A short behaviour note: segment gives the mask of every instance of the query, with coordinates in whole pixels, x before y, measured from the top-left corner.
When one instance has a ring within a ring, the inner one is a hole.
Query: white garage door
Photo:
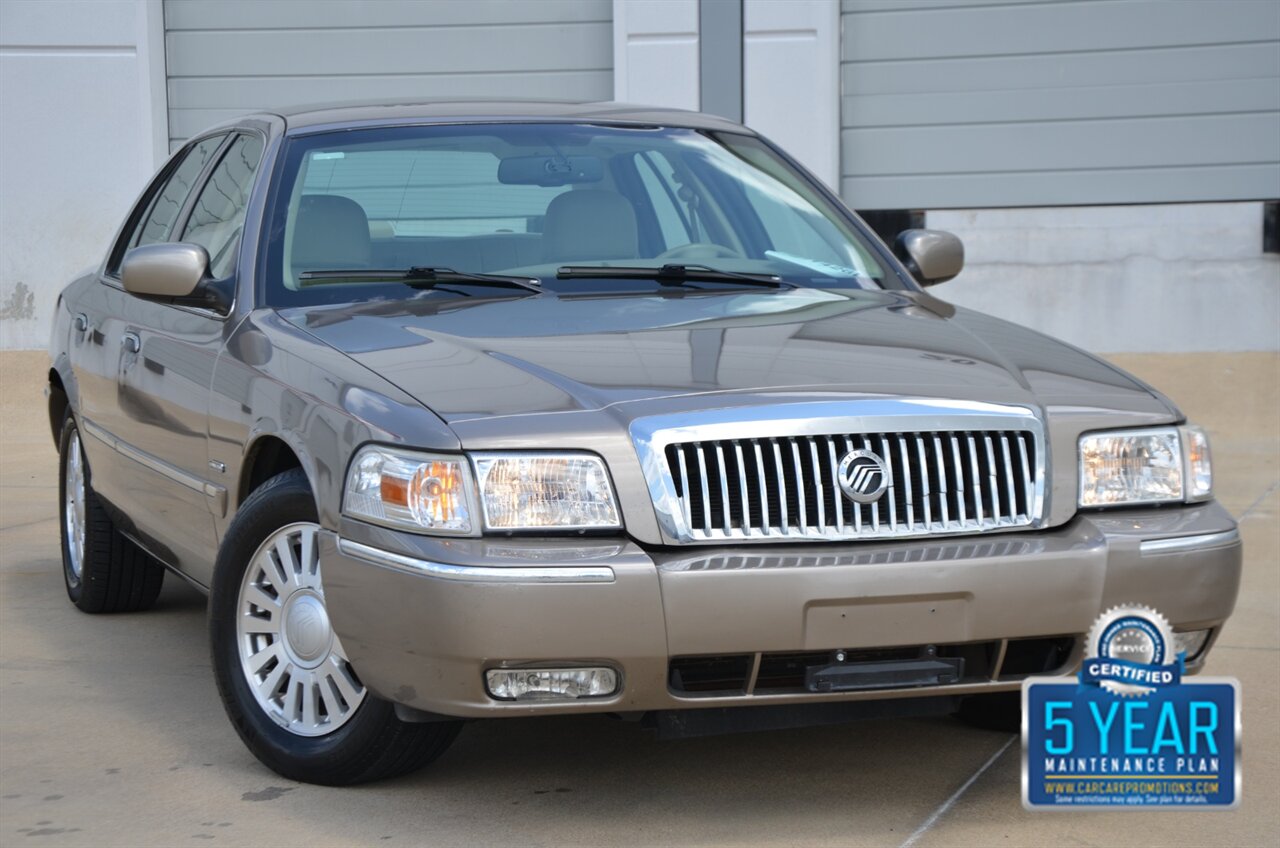
[[[171,145],[210,125],[252,110],[360,99],[414,101],[445,97],[502,97],[588,101],[612,98],[612,0],[312,0],[164,0]]]

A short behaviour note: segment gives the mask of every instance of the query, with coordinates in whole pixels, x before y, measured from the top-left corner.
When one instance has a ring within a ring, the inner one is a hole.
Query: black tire
[[[162,587],[165,569],[162,565],[118,531],[92,487],[92,476],[74,416],[68,411],[64,417],[59,443],[59,522],[64,582],[68,596],[77,609],[87,613],[131,612],[145,610],[153,605]],[[68,463],[75,448],[79,453],[82,469],[84,494],[83,515],[84,537],[79,574],[73,566],[71,531],[68,527]]]
[[[967,724],[984,729],[996,731],[1017,733],[1021,731],[1021,691],[1014,691],[972,696],[963,699],[956,716]]]
[[[213,668],[224,708],[242,741],[264,765],[288,779],[338,787],[388,778],[414,771],[439,757],[454,740],[463,722],[409,723],[399,721],[391,704],[368,693],[349,719],[337,729],[323,736],[299,736],[274,721],[259,703],[251,688],[240,660],[236,621],[242,583],[258,548],[277,530],[299,522],[317,522],[316,505],[305,474],[298,468],[273,477],[255,491],[238,510],[218,553],[209,606],[209,626]]]

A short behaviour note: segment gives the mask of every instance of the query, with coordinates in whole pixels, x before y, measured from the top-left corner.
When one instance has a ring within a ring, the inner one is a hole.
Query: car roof
[[[686,110],[615,102],[574,103],[570,102],[526,100],[482,100],[468,99],[410,103],[380,102],[366,101],[302,106],[269,112],[285,121],[288,133],[304,133],[315,130],[353,126],[515,121],[520,122],[537,121],[640,124],[742,132],[747,131],[739,124],[718,116]]]

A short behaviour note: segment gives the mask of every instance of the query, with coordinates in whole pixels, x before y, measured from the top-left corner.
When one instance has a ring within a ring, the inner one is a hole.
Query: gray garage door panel
[[[853,130],[843,133],[842,155],[859,159],[863,175],[983,172],[1115,169],[1161,166],[1193,166],[1201,164],[1205,149],[1213,148],[1222,161],[1263,164],[1275,158],[1280,148],[1280,114],[1256,114],[1062,122],[1033,122]],[[1124,138],[1127,143],[1115,144],[1115,138]]]
[[[613,0],[440,0],[308,0],[166,0],[166,26],[171,29],[296,29],[306,27],[340,28],[392,26],[446,26],[481,23],[486,21],[551,25],[568,20],[611,21]]]
[[[239,75],[268,76],[304,76],[312,74],[422,73],[432,70],[478,73],[494,71],[555,71],[570,67],[599,69],[610,67],[612,30],[609,23],[565,24],[557,28],[512,26],[425,28],[400,28],[392,30],[279,30],[223,32],[170,32],[167,37],[168,67],[171,77]]]
[[[963,8],[875,13],[857,16],[857,25],[845,31],[841,58],[847,61],[874,61],[921,57],[960,57],[1183,46],[1220,42],[1263,41],[1280,39],[1280,16],[1274,3],[1267,0],[1214,0],[1205,3],[1186,0],[1109,0],[1105,2],[1075,3],[1066,2],[1009,6],[976,5]]]
[[[170,135],[174,144],[211,124],[253,110],[357,99],[427,100],[448,97],[505,97],[585,101],[609,99],[613,88],[611,3],[607,0],[502,0],[368,3],[343,0],[316,3],[165,0]]]
[[[975,0],[842,0],[842,11],[849,12],[899,11],[908,10],[928,10],[955,7],[975,6]],[[1063,0],[979,0],[985,5],[1026,5],[1032,3],[1046,3],[1063,2]]]
[[[1145,0],[1093,0],[1089,2],[1020,3],[847,0],[842,7],[842,185],[848,199],[859,208],[926,208],[1275,198],[1280,194],[1280,3],[1245,0],[1206,2],[1149,2]]]
[[[989,173],[877,177],[853,177],[842,180],[842,196],[866,209],[920,208],[933,209],[1017,207],[1056,205],[1132,204],[1138,196],[1149,202],[1196,202],[1208,197],[1280,197],[1280,170],[1269,164],[1155,168],[1127,171],[1120,181],[1115,170],[1077,170],[1031,173],[1005,173],[996,181]],[[929,202],[912,206],[901,203],[903,198],[927,198]]]
[[[1224,80],[1065,88],[1041,90],[942,92],[853,96],[844,98],[845,113],[858,115],[860,127],[898,127],[1044,121],[1065,121],[1166,116],[1170,115],[1269,112],[1276,99],[1276,82],[1266,79]]]
[[[1106,87],[1114,85],[1168,83],[1225,79],[1280,79],[1280,51],[1274,43],[1247,43],[1158,50],[1128,50],[1091,53],[1027,55],[938,60],[923,59],[872,63],[843,63],[842,68],[842,92],[847,95],[949,92],[1014,91],[1029,89],[1048,93],[1058,87]]]
[[[170,80],[171,96],[186,102],[217,102],[229,104],[225,109],[183,109],[174,111],[170,132],[176,138],[187,137],[214,123],[260,108],[262,103],[314,103],[379,98],[405,101],[452,97],[494,97],[496,92],[515,98],[548,99],[548,79],[554,75],[555,98],[573,101],[601,100],[600,72],[591,71],[558,71],[540,74],[519,73],[292,77],[278,78],[177,78]]]

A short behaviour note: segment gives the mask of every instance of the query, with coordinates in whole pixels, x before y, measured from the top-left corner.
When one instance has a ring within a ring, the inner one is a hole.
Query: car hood
[[[284,309],[281,316],[400,387],[461,432],[468,422],[512,416],[554,415],[607,409],[625,419],[654,412],[773,402],[875,396],[931,397],[1139,413],[1145,422],[1177,414],[1146,386],[1092,356],[1028,330],[915,293],[801,288],[707,293],[685,290],[648,294],[593,296],[482,297],[442,300],[435,297]]]

